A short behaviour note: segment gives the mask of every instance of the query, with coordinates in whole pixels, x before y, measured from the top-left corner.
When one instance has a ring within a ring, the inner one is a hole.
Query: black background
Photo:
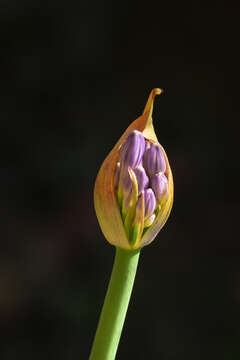
[[[142,252],[134,290],[118,353],[117,359],[159,359],[163,360],[218,359],[240,359],[240,336],[239,197],[239,42],[239,5],[237,1],[199,2],[111,2],[59,1],[1,0],[0,30],[1,52],[0,88],[1,128],[0,213],[1,217],[0,262],[0,354],[2,360],[19,359],[87,359],[111,270],[115,250],[104,239],[97,222],[93,206],[93,189],[95,177],[102,162],[125,129],[142,112],[150,90],[155,87],[163,87],[164,93],[155,101],[154,120],[157,137],[167,152],[175,179],[175,202],[169,221],[153,243]]]

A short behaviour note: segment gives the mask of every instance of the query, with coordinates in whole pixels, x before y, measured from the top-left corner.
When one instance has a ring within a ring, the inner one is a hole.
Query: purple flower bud
[[[124,184],[123,188],[122,207],[122,212],[123,218],[125,221],[125,216],[126,218],[128,212],[132,213],[132,206],[135,206],[138,198],[138,190],[137,179],[135,174],[131,168],[129,166],[128,171],[127,175],[126,173],[125,175],[123,183]]]
[[[135,168],[141,163],[145,149],[145,139],[141,132],[134,130],[134,131],[130,133],[120,149],[119,158],[121,165],[128,169],[129,166],[134,169]]]
[[[165,160],[164,155],[161,148],[159,143],[153,143],[155,144],[150,144],[150,147],[146,150],[144,155],[143,160],[144,167],[149,176],[153,176],[155,174],[159,172],[165,172],[166,168],[166,164]]]
[[[138,185],[138,194],[139,194],[148,186],[149,182],[148,176],[147,176],[145,171],[143,167],[142,166],[138,166],[138,167],[134,169],[134,172],[136,176]]]
[[[162,202],[165,196],[168,192],[168,181],[166,177],[163,173],[159,173],[152,176],[151,181],[151,186],[153,190],[156,197],[158,203]]]
[[[156,199],[154,193],[152,189],[148,188],[149,189],[144,190],[144,194],[145,210],[145,218],[147,218],[151,216],[155,210],[156,206]]]

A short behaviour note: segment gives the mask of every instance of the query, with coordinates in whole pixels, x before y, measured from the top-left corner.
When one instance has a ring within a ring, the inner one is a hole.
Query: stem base
[[[120,338],[133,286],[137,268],[140,253],[140,249],[130,251],[119,248],[116,248],[116,251],[114,263],[110,281],[98,325],[89,360],[114,360],[115,358]]]

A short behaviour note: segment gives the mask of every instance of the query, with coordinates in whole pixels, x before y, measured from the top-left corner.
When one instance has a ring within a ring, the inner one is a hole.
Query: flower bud
[[[149,180],[144,168],[142,166],[138,166],[138,167],[134,169],[134,172],[136,176],[138,185],[138,194],[139,194],[148,186],[149,182]]]
[[[124,195],[126,198],[126,193],[129,193],[131,184],[128,170],[130,166],[133,170],[141,164],[145,148],[145,140],[141,132],[135,130],[131,132],[125,141],[122,145],[119,152],[120,173],[119,176],[119,183],[117,195],[120,208],[122,206]]]
[[[141,132],[135,130],[130,133],[126,140],[121,147],[119,153],[119,159],[120,163],[124,168],[128,168],[129,166],[134,169],[135,168],[140,165],[144,153],[145,147],[145,140]]]
[[[162,151],[159,143],[154,143],[149,145],[144,155],[143,162],[144,162],[144,166],[148,175],[151,176],[159,172],[163,172],[164,173],[166,169],[166,163],[163,152]]]
[[[164,200],[165,199],[167,194],[168,194],[168,181],[166,177],[163,173],[158,173],[154,175],[153,175],[151,179],[151,186],[153,190],[156,197],[158,203],[161,204]]]
[[[144,217],[147,218],[151,216],[154,212],[156,208],[156,199],[153,190],[150,188],[149,188],[144,191],[144,198],[145,210]]]
[[[142,116],[138,118],[129,126],[105,160],[100,169],[95,183],[94,196],[94,201],[96,213],[102,230],[107,240],[112,244],[119,247],[130,250],[136,249],[144,246],[152,242],[165,223],[170,213],[173,201],[173,183],[172,174],[165,151],[159,143],[153,128],[152,121],[153,102],[155,95],[162,93],[160,89],[154,89],[150,95]]]

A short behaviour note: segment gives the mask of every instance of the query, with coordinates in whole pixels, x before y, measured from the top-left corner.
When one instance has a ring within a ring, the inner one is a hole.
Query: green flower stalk
[[[142,116],[138,118],[129,126],[105,160],[100,169],[95,183],[94,194],[94,203],[97,216],[102,231],[109,243],[116,247],[116,254],[112,273],[89,360],[113,360],[115,357],[129,302],[132,290],[141,248],[152,242],[165,223],[170,213],[173,202],[173,181],[171,169],[165,151],[158,141],[152,123],[152,116],[154,96],[163,92],[159,89],[153,89],[150,95]]]

